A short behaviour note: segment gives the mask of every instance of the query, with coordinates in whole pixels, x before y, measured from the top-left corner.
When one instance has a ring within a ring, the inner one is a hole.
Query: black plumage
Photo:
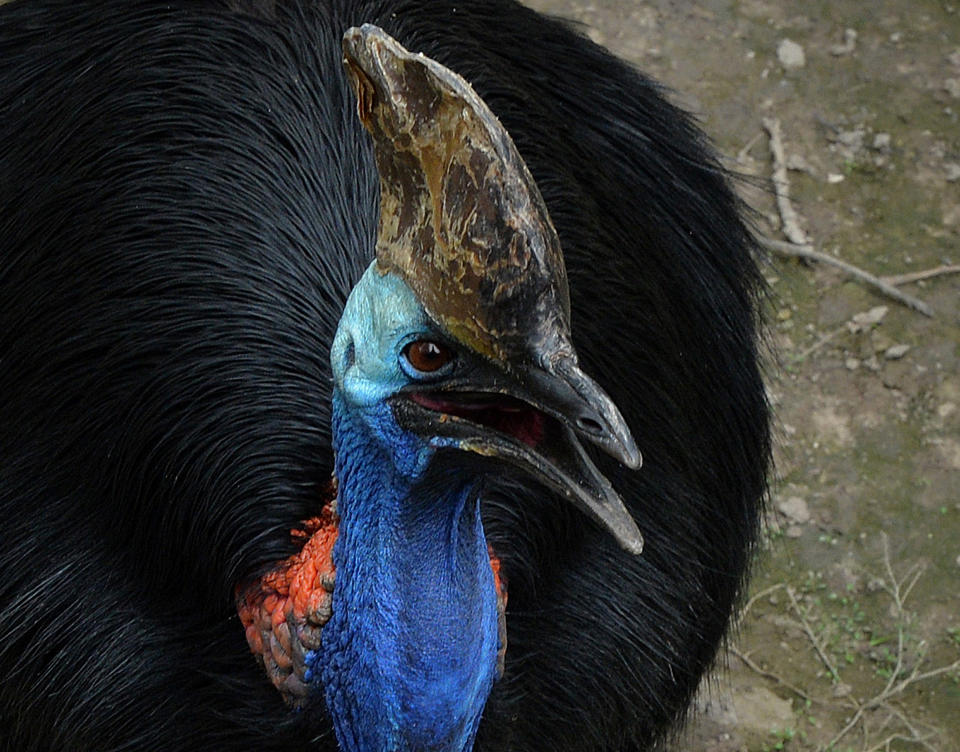
[[[751,243],[725,176],[691,119],[666,102],[658,87],[564,25],[509,2],[160,2],[21,0],[0,7],[0,569],[0,750],[335,749],[321,705],[291,716],[250,656],[233,604],[236,583],[292,552],[289,528],[314,513],[331,468],[329,347],[347,295],[373,257],[378,195],[376,167],[341,66],[340,36],[350,26],[370,21],[464,76],[503,121],[537,181],[563,244],[571,287],[574,339],[583,363],[622,410],[645,457],[641,471],[630,471],[599,455],[596,462],[622,493],[647,541],[643,556],[632,558],[606,533],[532,483],[492,478],[484,490],[484,526],[509,578],[507,670],[486,705],[477,750],[644,750],[682,713],[725,632],[755,538],[769,455],[766,406],[756,360],[756,273]]]

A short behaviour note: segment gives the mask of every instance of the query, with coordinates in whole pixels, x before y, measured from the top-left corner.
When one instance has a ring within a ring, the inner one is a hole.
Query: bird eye
[[[429,340],[417,340],[407,345],[402,353],[407,362],[416,371],[422,373],[435,373],[453,360],[453,353],[450,348],[440,343]]]

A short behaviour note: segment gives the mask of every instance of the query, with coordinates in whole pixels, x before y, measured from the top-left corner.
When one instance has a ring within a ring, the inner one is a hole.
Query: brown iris
[[[440,369],[453,359],[453,354],[450,348],[440,343],[429,340],[418,340],[408,344],[402,353],[412,367],[420,372],[431,373]]]

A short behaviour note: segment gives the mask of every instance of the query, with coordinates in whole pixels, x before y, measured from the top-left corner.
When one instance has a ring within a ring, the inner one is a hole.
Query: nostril
[[[602,434],[604,430],[602,425],[594,419],[589,417],[582,416],[577,419],[577,425],[581,430],[594,435],[598,435]]]

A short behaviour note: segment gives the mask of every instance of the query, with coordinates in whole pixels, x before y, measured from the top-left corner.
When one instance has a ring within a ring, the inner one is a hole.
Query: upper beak
[[[394,398],[394,411],[402,426],[427,438],[436,448],[454,448],[503,461],[533,476],[562,495],[609,531],[625,550],[638,555],[643,549],[643,537],[618,493],[589,457],[578,436],[589,440],[628,467],[635,468],[641,464],[641,456],[619,410],[597,384],[579,368],[573,357],[556,360],[546,368],[536,365],[526,366],[509,375],[488,363],[472,368],[470,377],[450,380],[441,385],[408,387]]]
[[[522,377],[529,392],[529,400],[567,424],[580,435],[598,446],[630,469],[636,469],[641,466],[642,458],[631,433],[617,407],[596,382],[580,369],[575,358],[568,355],[546,363],[546,368],[530,367],[523,369]]]

